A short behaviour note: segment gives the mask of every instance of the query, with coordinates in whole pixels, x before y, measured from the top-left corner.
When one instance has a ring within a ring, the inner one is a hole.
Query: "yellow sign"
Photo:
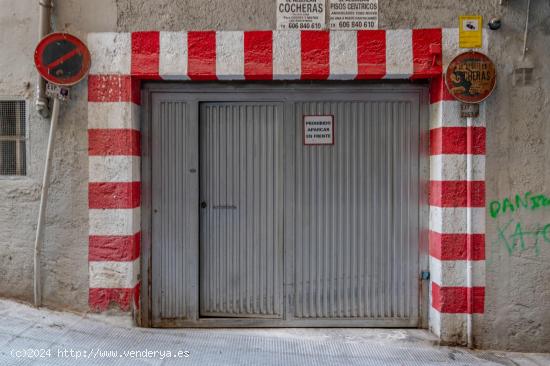
[[[459,16],[459,48],[482,48],[482,16]]]

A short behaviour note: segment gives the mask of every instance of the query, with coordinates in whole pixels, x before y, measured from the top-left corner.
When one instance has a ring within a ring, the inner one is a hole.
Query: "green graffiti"
[[[539,256],[541,252],[541,241],[550,245],[550,224],[543,225],[535,225],[535,229],[531,230],[526,230],[519,221],[514,224],[512,219],[503,225],[497,227],[498,239],[492,244],[503,245],[509,255],[512,255],[529,250],[533,250],[536,256]]]
[[[503,201],[497,200],[491,201],[489,205],[489,211],[492,218],[496,219],[499,215],[502,216],[508,213],[513,213],[520,209],[525,209],[533,211],[541,208],[550,206],[550,198],[542,194],[534,195],[530,192],[528,192],[523,195],[516,194],[513,200],[507,197],[502,200]]]

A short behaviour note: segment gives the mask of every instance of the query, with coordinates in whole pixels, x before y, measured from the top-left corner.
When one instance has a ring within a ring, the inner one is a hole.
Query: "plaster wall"
[[[0,178],[0,296],[32,302],[33,251],[44,161],[50,123],[38,115],[34,106],[36,79],[33,57],[38,35],[38,1],[0,0],[0,43],[4,49],[0,54],[0,96],[19,97],[25,98],[29,101],[27,177]],[[55,308],[83,311],[87,311],[88,293],[88,213],[87,190],[88,165],[87,146],[87,101],[86,82],[72,89],[71,102],[62,104],[53,160],[42,262],[43,299],[44,305]],[[54,29],[70,32],[84,39],[89,31],[114,31],[116,27],[116,4],[111,0],[77,1],[57,1],[52,21]]]
[[[487,149],[486,176],[487,204],[509,197],[515,204],[515,195],[529,192],[550,196],[550,123],[550,67],[547,62],[550,58],[550,0],[532,0],[528,52],[536,65],[530,86],[513,86],[512,67],[521,54],[527,0],[506,0],[502,7],[497,0],[432,1],[426,0],[379,0],[380,10],[379,28],[386,29],[439,27],[456,27],[459,14],[481,14],[486,21],[492,17],[501,17],[504,26],[492,34],[489,55],[496,63],[499,76],[497,91],[487,102]],[[550,232],[535,234],[550,223],[550,206],[532,209],[524,208],[493,217],[487,209],[486,251],[487,265],[485,314],[474,316],[475,343],[478,347],[530,351],[550,351],[550,280]],[[29,101],[28,176],[21,178],[0,179],[0,295],[32,302],[32,254],[41,180],[49,123],[37,115],[34,106],[35,74],[32,57],[37,35],[38,2],[0,0],[0,43],[6,52],[0,53],[0,95],[26,97]],[[85,82],[72,90],[72,101],[63,105],[54,158],[43,259],[44,304],[51,307],[81,311],[87,311],[88,279],[88,223],[87,182],[88,178],[86,88]],[[53,20],[55,30],[71,32],[85,40],[88,32],[116,31],[206,29],[229,30],[275,29],[275,0],[183,0],[176,2],[169,0],[148,1],[144,0],[70,0],[56,2]],[[516,229],[519,222],[522,231],[532,233],[524,236],[524,247]]]

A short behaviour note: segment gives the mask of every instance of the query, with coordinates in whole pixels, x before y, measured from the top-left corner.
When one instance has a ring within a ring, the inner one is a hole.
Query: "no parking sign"
[[[49,82],[61,86],[70,86],[76,84],[84,78],[90,69],[91,59],[89,51],[85,44],[75,36],[65,33],[52,33],[41,40],[36,48],[34,58],[36,67],[41,76]]]
[[[91,60],[89,51],[85,44],[76,37],[65,33],[52,33],[41,40],[37,45],[34,56],[35,65],[40,75],[48,82],[47,93],[54,98],[50,130],[46,155],[36,236],[35,240],[34,261],[34,302],[36,306],[41,306],[40,256],[43,238],[44,226],[44,221],[47,203],[50,169],[54,146],[54,139],[56,131],[61,101],[68,98],[68,87],[76,84],[86,76],[90,68]]]

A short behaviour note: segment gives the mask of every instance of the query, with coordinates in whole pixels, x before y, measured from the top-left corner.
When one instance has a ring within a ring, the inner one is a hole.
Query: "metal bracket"
[[[70,96],[68,87],[64,87],[60,86],[50,83],[46,83],[46,95],[51,98],[56,98],[62,101],[64,101],[68,100]]]

